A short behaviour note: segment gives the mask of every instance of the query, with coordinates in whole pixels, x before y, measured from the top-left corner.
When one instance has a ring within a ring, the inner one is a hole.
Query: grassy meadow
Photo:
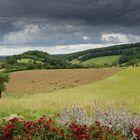
[[[63,110],[65,106],[69,107],[75,104],[77,104],[85,108],[90,111],[93,107],[94,100],[98,100],[104,103],[102,104],[105,105],[109,105],[109,104],[113,105],[117,107],[121,106],[121,103],[124,103],[128,108],[131,111],[135,113],[140,114],[140,92],[139,94],[140,88],[140,68],[124,68],[122,69],[121,69],[111,76],[106,77],[102,79],[99,79],[96,81],[84,84],[78,85],[74,87],[62,89],[62,88],[56,90],[52,90],[47,92],[38,92],[38,94],[31,94],[28,92],[27,94],[19,96],[19,92],[17,97],[15,92],[14,96],[8,96],[8,93],[5,93],[3,98],[1,99],[0,104],[0,112],[1,116],[6,116],[9,114],[21,114],[27,117],[29,116],[33,116],[37,117],[41,115],[42,114],[48,114],[50,115],[54,113],[58,113],[59,111]]]
[[[26,58],[28,59],[20,59],[16,61],[19,63],[23,63],[27,64],[31,62],[34,63],[32,62],[39,63],[43,63],[40,61],[35,61],[32,59]]]
[[[119,60],[121,56],[119,55],[116,55],[112,56],[104,56],[90,59],[81,63],[85,66],[102,66],[109,65],[109,66],[113,64],[118,63]]]

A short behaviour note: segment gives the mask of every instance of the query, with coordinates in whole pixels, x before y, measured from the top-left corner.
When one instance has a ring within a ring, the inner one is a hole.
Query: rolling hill
[[[78,52],[69,54],[59,55],[52,55],[45,52],[37,51],[28,51],[24,53],[17,55],[6,57],[4,64],[1,64],[0,67],[5,69],[8,71],[17,71],[21,70],[38,69],[61,69],[80,68],[92,68],[103,67],[126,66],[124,67],[131,66],[139,66],[140,64],[140,43],[136,43],[132,44],[125,44],[108,47],[104,48],[100,48],[83,51]]]
[[[115,55],[111,56],[105,56],[94,58],[81,62],[82,65],[89,67],[106,67],[117,66],[119,63],[119,59],[122,57],[119,55]]]
[[[75,87],[71,88],[60,89],[54,90],[50,92],[45,92],[41,90],[41,88],[38,89],[37,94],[32,94],[32,91],[28,92],[16,91],[13,87],[13,89],[15,93],[14,95],[10,90],[12,90],[10,85],[15,83],[14,82],[10,83],[8,89],[10,92],[8,95],[8,93],[1,99],[0,106],[1,106],[0,113],[1,116],[4,116],[8,114],[15,114],[19,113],[25,116],[35,115],[39,116],[43,114],[52,114],[57,113],[62,110],[66,106],[70,107],[71,106],[75,104],[77,104],[89,110],[93,109],[93,104],[94,100],[100,100],[98,101],[105,103],[102,105],[106,105],[110,104],[118,107],[121,106],[121,103],[125,104],[131,111],[139,114],[140,98],[139,92],[140,90],[139,83],[140,85],[140,68],[124,68],[126,69],[122,69],[116,73],[111,76],[103,77],[102,79],[98,79],[92,82],[87,83],[83,85],[81,84]],[[60,75],[55,75],[56,79],[60,79],[60,77],[64,76],[64,81],[68,81],[66,80],[68,76],[67,74],[63,75],[63,69],[62,72],[58,74]],[[15,75],[18,77],[18,75],[24,73],[22,72],[18,72],[12,75],[13,79]],[[30,77],[26,77],[27,83],[32,82],[30,76]],[[94,72],[96,75],[97,70],[93,70],[93,72],[92,76],[94,77]],[[23,90],[27,88],[28,90],[28,84],[25,84],[26,87],[23,88]],[[34,82],[33,81],[32,86],[37,84],[38,83]],[[102,74],[102,68],[99,73],[100,73],[100,77],[103,73]],[[33,78],[38,77],[36,73]],[[28,70],[28,74],[32,73]],[[73,70],[71,71],[73,72],[78,70]],[[84,71],[86,75],[86,73],[88,71]],[[59,72],[61,70],[56,70]],[[14,79],[18,80],[19,78]],[[25,85],[21,85],[19,86],[23,86]],[[22,78],[20,75],[19,77]]]
[[[89,59],[85,61],[81,61],[77,59],[75,59],[71,61],[69,61],[73,64],[81,65],[82,66],[88,68],[93,68],[106,67],[119,66],[119,61],[121,57],[121,55],[114,55],[112,56],[103,56]]]
[[[79,59],[77,60],[85,61],[89,59],[103,56],[118,55],[136,55],[134,54],[140,52],[140,43],[134,43],[132,44],[125,44],[112,46],[103,48],[99,48],[87,50],[74,53],[69,54],[59,55],[60,57],[68,59],[70,61],[74,59]]]
[[[17,55],[10,56],[6,57],[5,61],[5,65],[4,63],[3,68],[4,68],[8,71],[16,71],[23,70],[40,69],[61,69],[74,68],[79,67],[75,64],[73,64],[68,62],[61,58],[56,57],[58,56],[47,54],[49,53],[38,51],[27,51],[27,52]]]
[[[76,64],[81,62],[81,63],[85,64],[93,62],[94,61],[92,60],[97,61],[97,65],[95,64],[89,66],[95,67],[99,66],[101,67],[105,67],[108,65],[104,65],[109,62],[105,62],[107,61],[110,61],[108,67],[109,66],[124,66],[137,65],[137,64],[140,60],[140,43],[136,43],[132,44],[125,44],[119,45],[103,48],[92,49],[69,54],[59,55],[59,57],[67,60],[68,61],[76,63]],[[117,60],[114,62],[110,63],[112,61],[108,58],[110,58],[111,56],[114,60],[114,58]],[[98,61],[105,61],[104,63]],[[120,56],[118,57],[115,58],[115,56]],[[107,57],[108,55],[109,57]],[[96,58],[98,59],[95,59]],[[105,57],[105,60],[104,59]]]

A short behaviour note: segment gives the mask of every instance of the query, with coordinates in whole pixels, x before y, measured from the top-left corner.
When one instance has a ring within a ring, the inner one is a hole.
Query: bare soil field
[[[11,73],[10,77],[11,77],[9,84],[7,86],[7,91],[5,91],[9,94],[16,93],[31,93],[46,92],[64,88],[69,88],[77,86],[86,84],[100,80],[101,80],[112,75],[120,70],[121,69],[113,68],[109,68],[107,69],[78,69],[60,70],[35,70],[23,71],[15,72]]]

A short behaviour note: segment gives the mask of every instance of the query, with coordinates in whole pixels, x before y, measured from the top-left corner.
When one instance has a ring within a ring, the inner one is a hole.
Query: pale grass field
[[[90,112],[93,107],[94,100],[98,100],[102,102],[104,107],[107,107],[107,105],[115,106],[115,108],[119,108],[123,102],[126,105],[130,111],[135,113],[140,114],[140,68],[125,68],[127,69],[123,69],[112,76],[96,82],[85,85],[82,85],[77,87],[66,89],[61,89],[47,93],[41,93],[28,96],[27,95],[23,96],[20,98],[4,97],[4,98],[0,100],[0,112],[1,116],[5,116],[9,114],[16,114],[18,113],[23,115],[27,117],[31,115],[32,117],[32,115],[37,117],[43,114],[47,114],[52,115],[50,114],[58,113],[62,110],[63,110],[65,106],[69,107],[75,104],[82,106]]]

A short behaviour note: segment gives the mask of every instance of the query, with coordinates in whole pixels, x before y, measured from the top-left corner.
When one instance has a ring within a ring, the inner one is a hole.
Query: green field
[[[99,100],[103,102],[105,104],[110,104],[120,106],[122,102],[126,104],[132,112],[139,113],[140,109],[140,68],[126,68],[117,73],[112,76],[96,82],[85,85],[80,86],[68,89],[62,89],[54,91],[47,93],[41,93],[33,95],[28,95],[23,96],[20,98],[10,97],[6,96],[1,99],[0,104],[0,112],[1,116],[5,116],[8,114],[19,113],[24,115],[25,116],[33,115],[37,116],[43,114],[48,114],[57,113],[61,110],[66,106],[70,107],[74,104],[77,104],[88,109],[88,110],[92,109],[94,100]]]
[[[40,61],[35,61],[32,59],[26,58],[28,59],[20,59],[16,61],[19,63],[23,63],[27,64],[31,62],[32,64],[34,62],[42,64],[42,62]]]
[[[109,66],[113,64],[118,63],[119,59],[121,56],[119,55],[115,55],[117,56],[108,56],[98,57],[91,59],[88,60],[81,63],[85,66]]]

